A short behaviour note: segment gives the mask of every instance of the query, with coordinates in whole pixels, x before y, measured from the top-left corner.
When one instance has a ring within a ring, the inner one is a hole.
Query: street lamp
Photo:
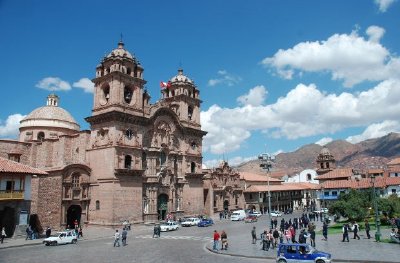
[[[270,174],[270,169],[272,166],[272,162],[273,158],[267,153],[262,153],[264,154],[260,154],[258,158],[261,162],[260,166],[262,169],[267,171],[268,195],[268,218],[270,224],[271,222],[271,197],[269,180]],[[272,226],[271,227],[272,229]]]
[[[372,195],[374,204],[375,216],[375,223],[376,229],[375,238],[376,242],[380,242],[380,235],[381,237],[380,228],[379,217],[377,200],[376,196],[375,185],[375,181],[376,179],[374,175],[372,175],[371,178],[371,182],[373,186],[373,190]]]

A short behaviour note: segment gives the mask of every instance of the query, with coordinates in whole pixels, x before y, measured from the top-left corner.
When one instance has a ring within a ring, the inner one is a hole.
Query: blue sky
[[[144,75],[153,103],[160,98],[159,82],[169,80],[181,65],[185,73],[196,82],[203,100],[201,117],[203,129],[209,132],[203,143],[204,164],[211,166],[223,158],[233,164],[252,158],[265,151],[275,154],[294,150],[305,144],[318,143],[323,144],[335,139],[344,139],[354,143],[362,140],[400,131],[400,56],[400,3],[396,0],[281,1],[77,1],[22,1],[0,0],[1,60],[0,67],[1,87],[0,138],[17,138],[19,120],[36,108],[44,105],[47,94],[54,92],[61,97],[60,106],[69,111],[84,129],[90,128],[83,118],[90,116],[93,102],[90,79],[94,78],[96,66],[103,56],[116,47],[122,33],[126,48],[140,60],[145,70]]]

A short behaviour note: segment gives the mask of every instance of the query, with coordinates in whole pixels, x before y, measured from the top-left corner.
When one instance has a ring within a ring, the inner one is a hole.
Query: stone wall
[[[189,183],[185,185],[183,189],[183,208],[184,210],[186,215],[195,215],[206,214],[207,212],[204,208],[204,197],[203,184],[202,177],[197,177],[193,178],[186,178],[188,182]]]

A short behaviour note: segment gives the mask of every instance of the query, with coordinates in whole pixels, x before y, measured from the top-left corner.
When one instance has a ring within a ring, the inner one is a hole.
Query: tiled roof
[[[400,177],[387,177],[386,179],[385,177],[385,181],[387,186],[392,185],[400,185]]]
[[[38,169],[16,162],[0,157],[0,175],[4,173],[8,173],[25,174],[36,174],[45,175],[48,173],[46,172]]]
[[[245,180],[246,181],[255,181],[268,182],[268,178],[267,174],[262,175],[253,173],[245,172],[240,172],[240,178]],[[281,180],[270,176],[269,179],[270,182],[281,182]]]
[[[396,158],[387,163],[387,165],[399,165],[400,163],[400,157],[398,158]]]
[[[268,188],[268,185],[253,185],[249,187],[244,191],[246,192],[265,192],[272,191],[270,192],[288,191],[299,190],[318,189],[320,185],[309,183],[282,183],[284,184],[274,185],[270,185]]]
[[[380,168],[376,168],[378,169],[370,169],[366,172],[369,174],[382,174],[384,173],[384,169]]]
[[[325,174],[315,177],[316,180],[325,180],[341,178],[349,178],[353,175],[353,171],[352,168],[337,168]]]
[[[321,188],[328,189],[342,189],[349,188],[358,189],[371,188],[373,185],[371,181],[371,178],[361,178],[363,179],[355,180],[328,180],[321,184]],[[376,177],[375,182],[375,187],[382,188],[383,188],[389,185],[393,185],[400,184],[400,177],[394,177],[388,178],[380,177]]]

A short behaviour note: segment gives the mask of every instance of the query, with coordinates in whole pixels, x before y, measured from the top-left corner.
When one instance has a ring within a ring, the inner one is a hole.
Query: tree
[[[338,201],[333,204],[330,208],[331,213],[340,216],[346,217],[352,221],[358,221],[362,220],[367,216],[369,212],[369,208],[371,207],[371,191],[360,191],[352,190],[348,193],[342,194],[339,197]]]

